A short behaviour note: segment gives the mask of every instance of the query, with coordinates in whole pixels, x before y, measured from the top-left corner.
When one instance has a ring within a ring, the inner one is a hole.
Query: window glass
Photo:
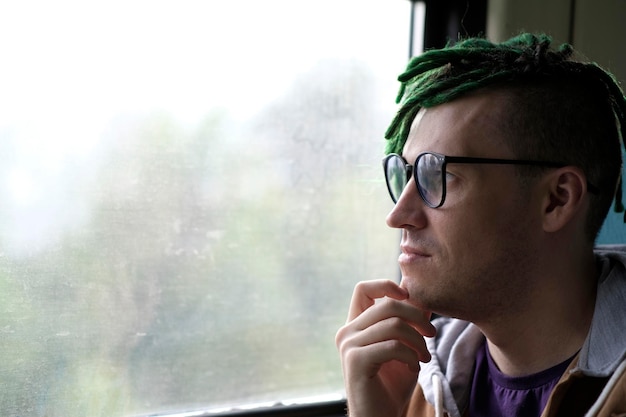
[[[624,244],[626,241],[626,230],[623,225],[626,223],[626,213],[614,211],[614,203],[609,211],[606,219],[596,241],[597,244]],[[621,159],[626,160],[626,154],[623,154]]]
[[[391,204],[382,177],[383,133],[395,110],[396,76],[405,67],[410,2],[381,0],[259,1],[181,1],[5,2],[0,6],[0,249],[0,414],[8,416],[120,416],[220,408],[307,398],[320,399],[343,395],[341,369],[334,343],[335,330],[343,323],[354,283],[363,279],[396,278],[397,234],[383,222]]]

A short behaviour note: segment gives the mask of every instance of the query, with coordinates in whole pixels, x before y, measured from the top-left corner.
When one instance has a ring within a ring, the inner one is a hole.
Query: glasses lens
[[[417,179],[418,189],[422,197],[427,204],[432,207],[440,207],[443,197],[443,175],[442,170],[443,162],[443,158],[430,153],[426,153],[419,156],[417,162]]]
[[[394,203],[398,201],[408,181],[405,163],[403,159],[397,155],[391,155],[386,159],[385,168],[385,175],[388,189]]]

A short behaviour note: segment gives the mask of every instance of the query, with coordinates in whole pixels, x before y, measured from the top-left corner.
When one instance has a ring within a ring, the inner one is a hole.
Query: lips
[[[398,259],[399,264],[410,264],[426,260],[430,258],[430,255],[426,251],[421,248],[404,245],[401,245],[401,253]]]
[[[402,244],[401,247],[402,254],[409,256],[429,257],[431,255],[423,249],[418,247],[414,247],[407,245]]]

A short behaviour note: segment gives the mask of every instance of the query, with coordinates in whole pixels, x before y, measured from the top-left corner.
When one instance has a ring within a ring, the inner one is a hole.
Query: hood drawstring
[[[433,373],[432,378],[434,393],[434,397],[435,417],[444,417],[443,404],[443,387],[441,379],[439,375]]]

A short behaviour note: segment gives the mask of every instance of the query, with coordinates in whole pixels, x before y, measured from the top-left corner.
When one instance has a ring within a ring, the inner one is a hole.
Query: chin
[[[408,291],[409,297],[408,302],[425,311],[432,311],[432,303],[434,295],[431,291],[427,291],[435,287],[429,286],[411,279],[407,279],[403,277],[400,286]]]

